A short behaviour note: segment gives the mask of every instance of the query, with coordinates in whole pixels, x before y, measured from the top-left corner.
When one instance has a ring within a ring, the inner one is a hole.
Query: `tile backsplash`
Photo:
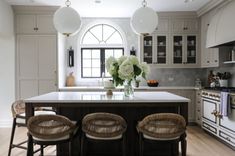
[[[159,81],[159,86],[195,86],[195,82],[196,78],[202,79],[201,80],[203,85],[205,84],[206,80],[206,70],[204,69],[199,69],[195,68],[191,69],[185,69],[181,68],[177,69],[167,68],[160,68],[162,69],[152,67],[151,70],[150,74],[148,75],[147,79],[155,79]],[[142,81],[141,85],[146,85],[146,82]]]

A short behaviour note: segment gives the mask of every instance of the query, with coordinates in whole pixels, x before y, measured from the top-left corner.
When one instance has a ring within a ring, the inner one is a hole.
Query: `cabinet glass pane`
[[[143,56],[144,60],[143,61],[149,64],[152,64],[153,51],[152,50],[153,39],[152,36],[145,36],[144,39],[144,58]]]
[[[174,36],[173,39],[173,47],[174,45],[173,50],[174,54],[173,55],[173,63],[176,64],[182,64],[183,62],[183,36]]]
[[[190,64],[195,64],[196,62],[196,47],[197,45],[196,40],[196,36],[187,36],[187,52],[186,50],[187,56],[187,63]]]
[[[166,64],[166,55],[167,57],[166,52],[166,36],[157,36],[157,63],[160,64]]]

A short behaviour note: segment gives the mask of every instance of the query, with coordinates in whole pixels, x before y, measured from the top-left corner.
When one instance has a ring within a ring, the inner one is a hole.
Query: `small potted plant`
[[[219,79],[220,88],[221,87],[228,87],[228,79],[232,78],[231,77],[231,73],[230,72],[226,72],[222,73],[218,72],[217,75],[217,76]]]

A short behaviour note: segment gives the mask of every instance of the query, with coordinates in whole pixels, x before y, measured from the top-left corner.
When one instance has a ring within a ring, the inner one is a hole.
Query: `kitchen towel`
[[[221,100],[220,109],[221,115],[226,116],[230,115],[231,111],[230,103],[230,99],[229,92],[221,92]]]

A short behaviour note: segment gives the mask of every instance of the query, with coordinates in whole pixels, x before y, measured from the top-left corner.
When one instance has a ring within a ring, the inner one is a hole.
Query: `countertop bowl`
[[[158,87],[159,83],[158,82],[156,83],[148,83],[146,84],[150,87]]]

